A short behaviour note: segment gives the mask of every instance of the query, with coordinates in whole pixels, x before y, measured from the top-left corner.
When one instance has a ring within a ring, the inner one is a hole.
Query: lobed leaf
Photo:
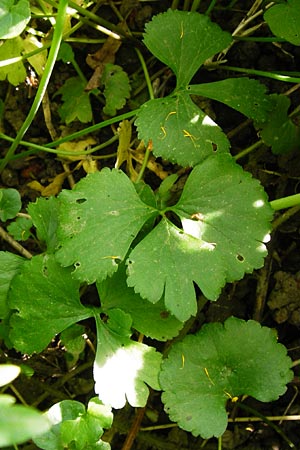
[[[63,105],[58,109],[61,119],[65,121],[67,125],[68,124],[77,119],[84,123],[92,121],[92,111],[89,97],[89,93],[85,91],[86,83],[78,77],[70,77],[64,84],[56,93],[56,95],[62,95]]]
[[[8,291],[9,291],[11,283],[15,275],[20,271],[25,259],[18,256],[9,252],[0,252],[0,317],[1,319],[5,318],[8,314],[10,310],[7,300]]]
[[[97,327],[97,351],[94,366],[95,391],[99,396],[100,400],[106,405],[110,405],[114,408],[121,408],[125,406],[127,400],[131,406],[137,407],[141,407],[145,406],[149,394],[149,390],[146,384],[155,389],[159,389],[158,376],[161,360],[161,354],[156,352],[154,348],[130,339],[130,334],[131,320],[129,315],[118,309],[114,309],[109,312],[109,319],[107,323],[102,322],[96,314],[95,316]]]
[[[11,329],[10,338],[15,348],[24,353],[40,352],[46,347],[54,336],[74,323],[89,317],[94,314],[80,303],[79,294],[79,283],[72,278],[70,269],[66,269],[57,264],[53,255],[40,255],[34,257],[29,261],[25,261],[21,267],[19,273],[13,278],[9,294],[9,308],[17,310],[12,315],[10,321]]]
[[[130,88],[129,79],[127,73],[119,66],[108,63],[105,64],[103,74],[101,80],[105,87],[104,92],[103,92],[106,102],[103,112],[108,115],[112,116],[116,115],[117,110],[121,109],[125,105],[126,101],[130,96]]]
[[[197,284],[208,299],[216,300],[224,284],[242,278],[244,274],[262,266],[264,257],[267,252],[264,244],[269,231],[273,211],[268,204],[265,192],[257,180],[252,179],[250,174],[242,170],[228,154],[210,156],[200,165],[195,167],[188,178],[178,203],[169,209],[180,217],[183,230],[178,228],[165,217],[151,233],[133,249],[128,258],[128,286],[134,287],[135,291],[151,302],[156,303],[164,295],[166,308],[180,320],[184,321],[196,313],[196,300],[193,282]],[[148,282],[155,279],[155,283]]]
[[[230,34],[220,29],[220,27],[210,21],[209,17],[193,12],[189,12],[169,9],[167,12],[154,16],[152,20],[146,25],[144,38],[144,42],[148,49],[161,61],[170,67],[174,72],[177,78],[177,87],[185,87],[190,81],[198,69],[206,60],[225,48],[231,43],[232,39]]]
[[[167,359],[163,361],[162,368],[159,379],[163,391],[162,398],[166,411],[175,422],[182,428],[206,439],[223,435],[227,425],[227,415],[225,406],[227,401],[243,394],[249,395],[261,401],[266,402],[275,400],[286,391],[286,385],[293,377],[293,373],[290,369],[291,361],[287,355],[286,348],[277,342],[274,331],[251,320],[247,322],[231,316],[224,324],[216,323],[205,324],[195,336],[189,335],[180,342],[173,345]]]
[[[148,337],[162,341],[165,341],[176,336],[182,327],[182,323],[179,321],[166,310],[162,299],[155,304],[152,304],[134,292],[134,290],[128,287],[126,283],[126,276],[124,264],[121,264],[114,275],[97,284],[97,287],[101,301],[101,305],[105,313],[109,315],[110,310],[116,308],[120,309],[131,316],[132,320],[132,326],[141,333]]]
[[[195,85],[191,85],[187,88],[189,93],[206,97],[221,102],[234,109],[235,109],[251,119],[255,119],[261,122],[266,120],[273,106],[273,103],[271,97],[265,94],[266,90],[265,86],[256,80],[247,78],[228,78],[226,79],[209,83]]]
[[[80,181],[72,191],[63,191],[59,196],[60,203],[58,237],[60,248],[56,254],[58,261],[64,266],[69,266],[74,264],[75,268],[73,274],[76,279],[90,283],[94,282],[96,279],[100,281],[113,274],[117,269],[119,264],[125,257],[133,241],[145,222],[153,216],[158,215],[157,211],[142,202],[136,192],[133,184],[124,173],[118,170],[105,168],[100,172],[89,175]]]
[[[38,198],[35,203],[30,203],[27,209],[32,219],[33,223],[37,230],[38,239],[46,244],[47,252],[49,253],[53,253],[57,246],[57,240],[58,214],[59,203],[57,197],[52,197],[48,198]]]
[[[19,61],[12,64],[6,65],[2,67],[0,65],[0,81],[7,79],[13,86],[17,86],[18,84],[23,83],[26,78],[27,74],[24,65],[22,61]],[[23,43],[22,38],[18,36],[13,39],[8,39],[1,45],[0,50],[0,61],[4,61],[15,57],[20,57],[22,53],[23,49]]]
[[[215,153],[229,152],[229,142],[226,136],[214,121],[194,104],[187,92],[180,92],[177,96],[151,100],[142,105],[139,111],[138,116],[135,122],[139,136],[146,144],[151,140],[153,144],[153,154],[183,166],[193,166],[200,163],[207,157]]]

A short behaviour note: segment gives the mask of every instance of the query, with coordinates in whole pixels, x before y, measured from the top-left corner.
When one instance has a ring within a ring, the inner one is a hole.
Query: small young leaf
[[[18,241],[24,241],[28,239],[30,235],[30,230],[32,226],[32,221],[30,218],[22,217],[17,217],[15,221],[10,224],[7,228],[9,233],[13,236],[14,239]]]
[[[37,230],[38,239],[46,244],[47,250],[48,253],[52,253],[56,249],[57,243],[57,237],[56,235],[58,223],[58,212],[59,204],[58,199],[54,197],[48,198],[40,198],[34,203],[30,203],[27,209],[32,219],[33,223]]]
[[[0,220],[4,222],[9,219],[14,218],[20,210],[22,205],[21,202],[21,198],[19,193],[16,189],[9,188],[5,189],[0,189]]]
[[[232,39],[230,34],[220,29],[219,26],[211,22],[207,16],[192,12],[188,13],[184,11],[174,10],[168,10],[167,12],[155,16],[146,26],[146,31],[144,37],[144,42],[148,49],[160,60],[171,68],[174,72],[177,78],[177,87],[185,87],[199,68],[206,60],[225,48],[231,43]]]
[[[6,401],[8,396],[0,395],[0,447],[2,448],[23,443],[32,438],[46,432],[50,427],[49,421],[42,415],[42,413],[30,407],[21,405],[15,405],[11,402]]]
[[[128,285],[134,288],[141,296],[154,303],[160,300],[164,293],[166,308],[180,320],[185,321],[196,312],[196,300],[193,282],[198,285],[208,299],[216,300],[226,281],[230,282],[242,278],[244,274],[262,266],[266,250],[264,243],[269,231],[272,212],[262,187],[227,154],[208,157],[202,164],[195,167],[189,176],[180,199],[177,204],[169,208],[181,218],[183,230],[179,229],[168,220],[164,218],[155,229],[133,249],[128,258]],[[149,284],[149,279],[156,282]]]
[[[146,384],[155,389],[159,389],[158,376],[161,360],[161,354],[155,351],[155,349],[144,344],[131,340],[130,335],[131,320],[129,315],[118,309],[110,310],[108,323],[103,323],[99,317],[95,316],[97,327],[97,349],[94,367],[95,391],[104,404],[110,405],[114,408],[121,408],[125,406],[127,400],[129,404],[135,407],[141,407],[145,406],[149,394],[149,390]]]
[[[140,297],[133,289],[129,288],[126,283],[126,277],[124,264],[121,264],[115,274],[100,283],[97,283],[97,287],[101,301],[101,305],[105,313],[109,315],[110,310],[116,308],[122,309],[126,313],[130,314],[133,322],[132,326],[141,333],[148,337],[163,341],[170,339],[177,335],[183,324],[167,312],[164,306],[163,299],[154,305]]]
[[[300,5],[299,0],[288,0],[283,2],[273,4],[264,14],[264,18],[273,33],[277,36],[285,39],[295,45],[300,45]]]
[[[21,60],[15,63],[1,67],[0,68],[0,80],[4,80],[7,79],[14,87],[21,83],[25,81],[27,73]],[[15,37],[17,38],[7,40],[1,45],[0,50],[0,61],[16,57],[20,57],[23,50],[23,40],[19,37]]]
[[[104,93],[106,104],[102,111],[109,116],[114,116],[117,110],[122,108],[125,105],[126,101],[130,96],[130,88],[129,79],[127,73],[119,66],[107,63],[104,68],[103,74],[101,79],[101,83],[105,85]]]
[[[204,438],[218,437],[224,433],[227,425],[227,416],[225,405],[228,400],[243,394],[249,395],[263,402],[269,402],[275,400],[286,391],[286,385],[293,377],[293,373],[290,369],[291,361],[284,346],[277,343],[274,331],[254,321],[245,321],[232,317],[223,324],[217,323],[205,324],[196,335],[190,335],[184,338],[182,342],[174,344],[167,359],[163,361],[162,368],[159,379],[163,390],[162,399],[165,405],[165,409],[173,421],[177,422],[180,427],[191,432],[196,436],[200,435]]]
[[[269,97],[274,101],[275,105],[272,112],[271,112],[267,121],[262,123],[258,121],[255,124],[256,128],[259,129],[259,134],[266,145],[271,146],[273,154],[280,154],[289,152],[298,148],[300,141],[300,127],[293,123],[291,119],[288,116],[288,110],[290,106],[290,100],[287,96],[274,94]]]
[[[91,283],[97,279],[100,281],[113,274],[117,269],[119,264],[125,257],[131,244],[144,224],[149,219],[159,213],[142,202],[136,192],[133,184],[125,174],[119,170],[106,168],[99,172],[89,175],[80,181],[72,191],[63,191],[59,197],[61,205],[59,213],[60,218],[58,232],[59,243],[61,247],[56,254],[58,261],[64,266],[76,265],[73,276],[79,280]]]
[[[92,111],[89,97],[89,93],[84,90],[86,83],[78,77],[70,77],[64,84],[57,92],[56,95],[62,95],[63,105],[58,109],[61,119],[65,121],[67,125],[68,124],[73,121],[77,119],[84,123],[92,121]]]
[[[28,0],[1,0],[0,15],[0,39],[10,39],[14,38],[18,36],[22,33],[25,28],[31,17],[30,9],[30,5]]]
[[[139,136],[146,144],[152,139],[153,147],[153,154],[183,166],[193,166],[199,163],[209,156],[215,153],[229,152],[229,142],[226,136],[214,121],[194,104],[187,92],[182,92],[175,96],[159,99],[150,100],[141,107],[135,122],[138,130]]]
[[[111,428],[113,417],[110,407],[103,405],[97,398],[93,398],[89,401],[87,411],[82,403],[74,400],[64,400],[52,406],[45,415],[52,425],[50,430],[37,438],[34,439],[35,444],[40,448],[44,450],[62,450],[68,448],[76,450],[110,450],[110,445],[104,442],[100,439],[104,432],[103,428]]]
[[[206,97],[221,102],[238,111],[250,118],[262,122],[266,120],[273,106],[273,103],[270,96],[265,95],[266,90],[265,86],[256,80],[245,78],[228,78],[228,79],[197,85],[191,85],[187,88],[189,93]]]
[[[71,270],[63,268],[57,264],[52,255],[39,255],[26,262],[22,265],[20,273],[13,278],[9,295],[9,307],[18,311],[10,318],[11,330],[10,338],[15,348],[24,353],[40,352],[46,347],[55,335],[76,322],[92,316],[92,312],[80,303],[79,294],[79,283],[71,278]]]

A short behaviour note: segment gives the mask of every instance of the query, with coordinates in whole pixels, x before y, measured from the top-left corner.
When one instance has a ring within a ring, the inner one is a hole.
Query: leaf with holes
[[[15,348],[24,353],[40,352],[46,347],[54,336],[74,323],[92,316],[91,310],[81,305],[79,297],[79,283],[71,278],[71,269],[63,268],[57,264],[53,255],[41,255],[33,257],[30,261],[25,261],[21,267],[18,274],[12,280],[8,298],[10,308],[16,310],[10,320],[11,329],[10,338]]]
[[[188,93],[184,92],[180,92],[177,96],[151,100],[145,103],[140,109],[135,123],[139,134],[147,144],[152,139],[153,147],[153,155],[160,156],[172,162],[180,164],[184,166],[193,166],[199,163],[207,157],[215,152],[229,152],[229,142],[226,136],[214,121],[193,103]]]
[[[208,299],[216,300],[224,284],[242,278],[244,274],[262,266],[267,251],[264,243],[269,233],[272,210],[268,204],[265,192],[257,180],[252,179],[251,175],[243,171],[228,154],[210,156],[200,165],[193,169],[186,183],[178,203],[168,209],[176,214],[181,219],[182,229],[178,228],[165,217],[151,233],[133,249],[128,258],[128,285],[132,287],[143,297],[154,303],[158,302],[164,294],[166,308],[180,320],[184,321],[196,313],[196,298],[193,283],[197,284]],[[153,283],[148,282],[155,279]]]
[[[189,335],[180,342],[173,345],[167,359],[163,361],[162,368],[159,379],[163,391],[162,400],[165,405],[165,410],[173,421],[177,422],[180,427],[191,432],[196,436],[200,435],[206,439],[223,434],[227,426],[228,419],[226,409],[226,404],[228,400],[243,394],[251,396],[262,402],[269,402],[275,400],[286,391],[286,384],[292,380],[291,361],[284,346],[278,343],[274,331],[254,321],[245,321],[232,317],[223,324],[213,323],[204,325],[196,335]]]
[[[80,181],[72,191],[63,191],[59,196],[60,205],[59,212],[58,242],[60,247],[56,254],[58,261],[64,266],[76,266],[73,274],[75,278],[81,281],[91,283],[96,280],[100,281],[111,275],[117,270],[119,262],[124,259],[133,241],[144,224],[152,217],[158,215],[157,211],[140,200],[133,184],[125,174],[119,170],[106,168],[99,172],[89,175]]]
[[[146,144],[151,140],[153,144],[153,152],[155,156],[164,158],[184,166],[194,166],[202,161],[214,152],[229,152],[229,143],[226,136],[210,116],[197,107],[191,100],[190,95],[201,95],[224,103],[251,118],[256,118],[261,121],[266,120],[268,114],[272,107],[272,102],[266,94],[264,86],[254,80],[240,78],[223,80],[212,83],[192,85],[187,85],[203,63],[209,58],[230,45],[232,38],[228,33],[223,31],[206,16],[193,12],[188,13],[184,11],[170,10],[165,13],[157,15],[146,26],[146,32],[144,38],[144,43],[153,54],[173,70],[176,76],[176,88],[168,97],[161,99],[153,99],[143,104],[137,114],[136,124],[139,136]]]
[[[164,305],[163,299],[154,304],[142,298],[126,285],[126,280],[125,265],[121,264],[118,270],[113,276],[108,278],[100,283],[97,283],[97,287],[101,301],[101,305],[105,313],[109,315],[109,310],[117,308],[121,309],[130,315],[133,321],[132,326],[141,333],[148,337],[163,341],[170,339],[177,335],[182,327],[182,322],[179,321],[167,311]]]

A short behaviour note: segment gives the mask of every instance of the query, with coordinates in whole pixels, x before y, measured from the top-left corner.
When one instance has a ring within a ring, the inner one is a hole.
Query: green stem
[[[280,435],[289,446],[289,447],[294,449],[296,448],[295,446],[283,432],[280,428],[271,421],[254,409],[243,403],[239,402],[237,402],[238,407],[259,417],[274,430]]]
[[[137,54],[141,64],[144,74],[146,82],[148,89],[150,99],[154,99],[154,94],[152,85],[148,70],[143,56],[139,49],[137,48],[135,48],[135,50]]]
[[[57,18],[49,54],[41,80],[35,97],[30,110],[14,141],[0,165],[0,173],[5,168],[14,154],[19,144],[35,117],[43,98],[47,88],[55,63],[62,38],[67,8],[68,4],[68,0],[60,0],[60,1],[57,13]]]
[[[197,11],[198,7],[199,8],[201,1],[202,0],[193,0],[192,6],[191,7],[191,11]]]
[[[293,195],[274,200],[270,202],[271,207],[275,210],[275,211],[292,207],[300,205],[300,194],[297,194]]]
[[[241,151],[241,152],[234,156],[234,159],[237,160],[245,156],[249,153],[251,152],[262,145],[264,141],[260,140],[258,141],[247,148]]]
[[[112,118],[97,124],[91,126],[79,131],[64,137],[45,145],[46,148],[49,148],[56,147],[61,144],[78,138],[90,133],[97,131],[105,127],[115,123],[134,116],[138,113],[139,109],[138,109],[131,111],[118,116]]]
[[[146,150],[142,166],[137,178],[136,183],[139,183],[142,179],[147,166],[151,151],[151,148],[149,144],[146,149]]]
[[[263,71],[252,69],[242,68],[231,66],[224,65],[220,65],[219,68],[232,71],[250,74],[251,75],[255,75],[269,78],[274,79],[280,81],[292,83],[300,83],[300,78],[287,76],[285,75],[281,75],[277,73]]]
[[[214,7],[216,3],[217,0],[211,0],[211,2],[205,13],[205,15],[209,15]]]

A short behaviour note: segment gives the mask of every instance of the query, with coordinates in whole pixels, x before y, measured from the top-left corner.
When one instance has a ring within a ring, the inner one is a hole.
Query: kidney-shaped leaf
[[[59,215],[58,241],[61,247],[56,254],[58,261],[64,266],[75,265],[74,278],[91,283],[97,279],[102,280],[117,270],[119,262],[124,259],[132,242],[146,221],[154,214],[159,214],[142,202],[136,192],[133,184],[125,174],[118,170],[103,169],[102,171],[89,175],[80,181],[72,191],[63,191],[59,197],[61,203]]]
[[[20,272],[13,278],[9,295],[9,306],[17,311],[12,316],[10,320],[11,329],[10,338],[15,348],[25,353],[40,352],[46,347],[54,336],[74,323],[89,317],[94,314],[81,304],[79,298],[79,283],[72,278],[70,269],[62,268],[54,259],[53,255],[40,255],[34,257],[29,261],[25,261],[21,267]]]
[[[274,331],[254,321],[245,321],[231,317],[224,324],[216,323],[207,324],[195,335],[186,336],[183,341],[175,344],[163,364],[159,379],[163,391],[162,398],[166,410],[172,420],[178,423],[180,427],[204,438],[223,435],[227,425],[227,415],[225,406],[228,399],[244,394],[250,395],[259,400],[265,402],[273,401],[285,392],[287,383],[292,380],[291,361],[283,345],[277,343]]]
[[[200,66],[209,58],[225,48],[229,45],[232,39],[230,34],[220,29],[218,25],[212,23],[208,17],[194,12],[189,12],[174,10],[168,10],[167,12],[157,15],[146,26],[146,31],[144,37],[144,42],[148,49],[159,59],[171,68],[174,72],[177,78],[177,86],[181,87],[187,85]]]
[[[149,394],[149,390],[146,384],[155,389],[159,389],[158,378],[161,361],[161,354],[156,352],[154,348],[130,339],[131,317],[120,310],[116,309],[110,311],[109,320],[107,324],[103,323],[98,316],[95,315],[97,327],[97,351],[94,366],[95,392],[99,395],[100,400],[106,405],[110,405],[115,408],[121,408],[125,406],[127,400],[133,407],[141,407],[145,406]]]
[[[203,161],[206,157],[216,153],[229,151],[229,143],[226,136],[214,121],[194,104],[187,92],[181,92],[172,97],[151,100],[142,105],[135,123],[138,129],[139,137],[147,143],[151,140],[153,144],[153,151],[154,155],[184,166],[193,166]]]
[[[178,228],[167,219],[163,219],[155,229],[131,251],[128,260],[128,285],[132,287],[145,298],[154,303],[158,301],[164,293],[166,308],[180,320],[184,321],[196,312],[196,299],[193,285],[195,281],[209,300],[216,300],[225,282],[237,280],[262,265],[266,250],[264,243],[268,235],[273,211],[267,202],[266,194],[258,181],[253,179],[249,173],[243,171],[228,154],[210,156],[200,165],[195,167],[188,178],[181,197],[176,205],[170,209],[180,217],[182,222],[182,230]]]

